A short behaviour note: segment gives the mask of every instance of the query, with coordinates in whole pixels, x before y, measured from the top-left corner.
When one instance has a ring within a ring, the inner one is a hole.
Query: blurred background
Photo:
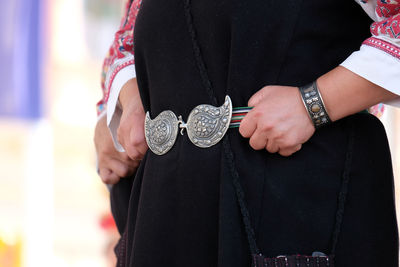
[[[93,134],[96,121],[96,102],[101,99],[100,78],[102,62],[120,22],[122,11],[122,0],[0,0],[0,59],[2,63],[0,70],[0,267],[62,267],[66,266],[105,267],[111,266],[109,245],[117,236],[109,215],[108,191],[97,176],[95,169],[95,153],[93,143]]]
[[[101,64],[120,21],[122,9],[122,0],[1,0],[0,5],[0,82],[0,267],[92,267],[106,267],[114,265],[111,247],[117,236],[109,211],[108,192],[97,176],[95,169],[95,153],[92,139],[96,118],[95,104],[101,98],[100,81]],[[396,181],[400,183],[400,111],[388,107],[381,118],[387,130],[392,150]]]

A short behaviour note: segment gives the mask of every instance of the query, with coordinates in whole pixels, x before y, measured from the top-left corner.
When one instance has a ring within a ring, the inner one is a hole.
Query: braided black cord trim
[[[352,118],[348,118],[347,122],[348,126],[350,123],[350,129],[348,142],[348,146],[346,154],[345,164],[343,174],[342,183],[338,199],[339,199],[338,208],[336,214],[336,218],[334,231],[332,237],[332,244],[331,255],[335,254],[337,244],[341,229],[344,214],[346,199],[348,191],[348,186],[350,178],[350,172],[352,161],[353,154],[353,150],[355,135],[355,130],[354,123],[352,123]]]
[[[120,240],[115,248],[115,253],[117,256],[117,266],[119,267],[123,267],[127,265],[127,257],[126,259],[127,251],[127,230],[125,230],[122,235]]]
[[[245,195],[242,187],[241,187],[239,175],[235,163],[234,158],[230,144],[228,136],[223,139],[223,146],[226,158],[228,162],[232,178],[233,184],[234,185],[241,214],[247,237],[248,242],[250,247],[251,254],[260,254],[260,251],[256,243],[255,237],[255,233],[253,228],[251,225],[249,212],[246,205],[245,200]]]
[[[213,105],[216,106],[218,105],[217,99],[213,90],[211,82],[208,76],[208,74],[203,59],[200,48],[198,44],[196,33],[194,29],[193,22],[193,18],[191,12],[190,4],[190,0],[185,0],[184,3],[185,14],[189,32],[191,39],[195,57],[196,62],[199,69],[203,84],[211,100]]]
[[[250,248],[251,254],[260,254],[259,250],[256,243],[254,230],[251,225],[249,213],[245,203],[245,195],[240,183],[239,176],[235,163],[232,149],[229,142],[228,136],[226,135],[223,140],[223,146],[226,158],[228,162],[232,178],[233,184],[235,188],[239,206],[247,237]],[[190,5],[190,0],[184,0],[184,4],[185,14],[189,32],[191,39],[195,57],[197,65],[199,69],[201,78],[204,86],[211,100],[213,105],[217,106],[218,104],[217,99],[207,72],[205,65],[197,39],[195,30],[194,28]]]

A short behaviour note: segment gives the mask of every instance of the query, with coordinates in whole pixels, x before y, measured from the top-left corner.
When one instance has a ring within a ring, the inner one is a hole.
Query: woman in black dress
[[[123,85],[119,95],[120,123],[113,133],[126,152],[123,162],[128,165],[141,160],[138,169],[130,167],[113,176],[114,181],[130,172],[135,174],[123,179],[113,186],[111,193],[113,213],[122,236],[116,250],[120,266],[140,267],[149,266],[204,266],[239,267],[250,266],[250,249],[245,228],[232,179],[238,178],[243,188],[250,221],[258,248],[267,258],[282,255],[311,255],[315,250],[327,254],[335,252],[335,266],[398,266],[398,242],[393,190],[393,176],[389,150],[383,125],[373,115],[356,113],[377,103],[395,99],[399,97],[340,65],[368,37],[370,20],[355,2],[342,0],[306,1],[295,0],[277,1],[143,0],[141,7],[126,20],[134,22],[134,66],[137,76]],[[235,107],[254,107],[244,118],[239,129],[229,129],[221,141],[208,148],[199,148],[190,141],[187,133],[179,134],[170,150],[161,156],[147,149],[143,124],[147,110],[152,119],[167,109],[186,120],[193,108],[201,104],[222,105],[227,94]],[[303,86],[316,80],[332,123],[316,130],[302,102],[298,86]]]

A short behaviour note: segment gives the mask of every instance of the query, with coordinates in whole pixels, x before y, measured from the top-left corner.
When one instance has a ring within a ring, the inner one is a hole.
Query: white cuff
[[[381,50],[367,45],[362,45],[359,51],[353,53],[340,65],[373,83],[395,94],[399,95],[399,97],[384,104],[400,107],[400,60]]]
[[[107,105],[107,124],[110,130],[112,138],[113,139],[115,148],[120,152],[124,152],[123,148],[117,139],[117,130],[119,126],[122,113],[118,100],[120,92],[125,83],[131,79],[136,78],[135,65],[133,64],[129,65],[118,71],[112,83],[108,100]]]
[[[97,117],[97,122],[101,120],[101,119],[107,115],[107,113],[106,109],[102,110],[101,112]]]

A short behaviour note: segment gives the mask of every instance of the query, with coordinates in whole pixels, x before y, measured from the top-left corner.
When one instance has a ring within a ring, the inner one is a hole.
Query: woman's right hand
[[[114,184],[118,183],[120,179],[126,177],[130,176],[134,174],[140,162],[139,161],[135,161],[129,158],[126,153],[122,152],[118,152],[114,146],[114,143],[112,139],[111,134],[107,126],[106,115],[97,121],[94,136],[94,141],[97,157],[97,163],[98,173],[104,183],[109,184]]]
[[[125,150],[129,158],[133,160],[141,160],[144,156],[148,148],[145,138],[144,128],[145,112],[141,100],[136,79],[130,79],[122,88],[119,97],[119,101],[122,107],[122,114],[119,127],[117,131],[117,137],[119,142]]]

